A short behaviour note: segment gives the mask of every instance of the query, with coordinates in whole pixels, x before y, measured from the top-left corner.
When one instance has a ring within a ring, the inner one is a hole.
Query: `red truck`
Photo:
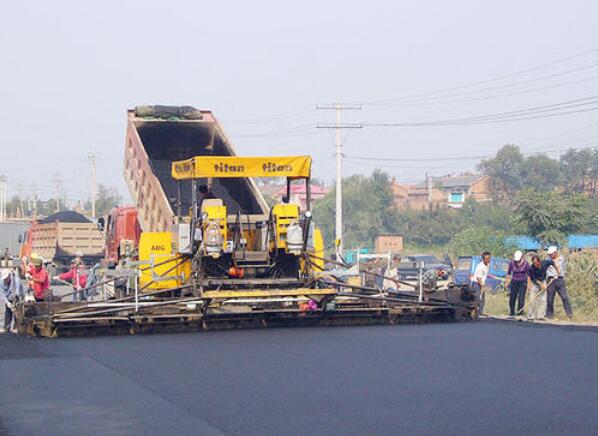
[[[141,230],[139,225],[137,209],[133,206],[117,206],[110,211],[106,218],[100,220],[104,232],[105,242],[105,258],[110,264],[117,264],[122,256],[132,256],[138,246]]]

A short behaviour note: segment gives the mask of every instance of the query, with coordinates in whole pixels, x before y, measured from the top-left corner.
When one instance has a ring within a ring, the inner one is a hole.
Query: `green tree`
[[[505,242],[505,233],[486,227],[470,227],[463,230],[454,236],[449,243],[448,248],[449,254],[454,257],[469,255],[479,255],[482,251],[487,251],[491,252],[493,256],[504,257],[509,257],[516,248],[510,245]]]
[[[593,161],[595,156],[591,149],[585,149],[581,150],[569,149],[565,154],[560,157],[560,168],[561,178],[564,190],[567,194],[589,192],[592,184],[590,180],[592,176],[593,168]]]
[[[115,189],[102,184],[98,184],[97,194],[96,199],[96,216],[98,217],[107,215],[111,209],[119,203],[119,198]],[[87,214],[91,215],[91,205],[90,201],[87,201],[84,206],[84,208]]]
[[[396,217],[393,204],[393,195],[390,182],[390,177],[386,173],[376,170],[371,177],[356,175],[343,179],[343,210],[344,226],[343,231],[345,248],[372,247],[376,236],[386,233],[394,233],[396,229]],[[335,235],[335,191],[333,190],[314,205],[313,212],[315,221],[322,231],[327,245],[331,245],[334,241]]]
[[[493,229],[507,232],[512,230],[512,222],[513,210],[511,206],[502,204],[495,202],[478,202],[473,199],[467,199],[460,211],[464,227],[471,226],[479,226],[493,228]]]
[[[587,226],[590,220],[590,210],[587,198],[581,195],[574,195],[568,196],[554,192],[539,193],[531,190],[526,190],[515,199],[515,212],[513,222],[525,235],[535,238],[545,245],[550,244],[562,244],[569,233],[574,233]]]
[[[444,245],[457,233],[463,229],[465,225],[461,215],[460,211],[449,209],[438,209],[430,211],[400,211],[398,214],[398,233],[403,234],[406,243],[426,246],[435,245]]]
[[[495,200],[507,202],[524,184],[524,158],[520,151],[519,147],[515,145],[505,145],[499,150],[494,158],[484,160],[478,165],[478,169],[486,175],[490,176],[490,186],[492,195]]]
[[[526,157],[522,168],[522,175],[525,187],[541,192],[553,191],[559,184],[560,180],[559,173],[560,173],[559,164],[557,160],[551,158],[544,154],[543,154]]]

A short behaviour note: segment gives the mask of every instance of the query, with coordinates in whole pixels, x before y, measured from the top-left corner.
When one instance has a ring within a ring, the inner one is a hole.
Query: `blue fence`
[[[567,239],[567,245],[569,249],[594,249],[598,248],[598,235],[586,234],[570,234]],[[522,250],[537,250],[542,248],[538,240],[534,238],[526,236],[511,236],[504,239],[508,245],[512,245]]]

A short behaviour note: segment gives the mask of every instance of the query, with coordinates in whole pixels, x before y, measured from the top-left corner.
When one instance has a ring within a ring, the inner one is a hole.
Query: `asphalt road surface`
[[[232,331],[185,334],[57,339],[49,340],[0,334],[0,435],[182,435],[223,434],[243,435],[424,434],[596,434],[598,427],[598,328],[561,327],[486,320],[475,323],[335,328],[308,328]]]

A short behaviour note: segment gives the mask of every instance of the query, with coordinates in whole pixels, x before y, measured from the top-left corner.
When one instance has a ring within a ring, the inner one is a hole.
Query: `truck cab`
[[[137,209],[133,206],[117,206],[112,209],[104,220],[103,225],[104,236],[106,241],[105,252],[105,259],[110,263],[117,264],[122,256],[130,256],[134,253],[138,246],[141,232],[137,216]]]

